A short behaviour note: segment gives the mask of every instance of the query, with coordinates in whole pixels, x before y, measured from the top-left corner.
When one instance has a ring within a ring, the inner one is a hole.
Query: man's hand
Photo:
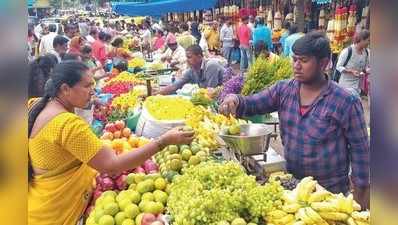
[[[353,191],[354,200],[358,202],[361,206],[362,210],[366,209],[370,209],[370,190],[369,186],[367,187],[356,187],[354,184],[354,193]]]
[[[236,111],[238,107],[239,101],[238,97],[236,95],[232,94],[231,94],[227,96],[222,103],[219,108],[219,112],[224,115],[229,116],[231,113],[234,117],[236,115]]]

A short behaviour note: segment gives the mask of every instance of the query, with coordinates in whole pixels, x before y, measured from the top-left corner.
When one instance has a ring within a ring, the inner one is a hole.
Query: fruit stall
[[[258,125],[245,120],[223,115],[217,113],[217,103],[230,93],[252,94],[280,79],[287,69],[284,59],[269,65],[264,61],[256,61],[246,77],[226,73],[225,86],[213,91],[189,85],[177,91],[177,95],[163,96],[148,96],[144,78],[138,74],[123,72],[108,79],[97,88],[97,100],[95,104],[93,128],[104,144],[109,146],[118,154],[135,150],[145,145],[153,138],[176,126],[180,126],[182,130],[194,130],[196,139],[189,145],[170,145],[136,168],[119,174],[98,174],[93,182],[94,190],[92,200],[85,213],[85,224],[91,225],[241,225],[272,224],[276,225],[335,224],[362,225],[370,223],[370,211],[363,211],[352,195],[334,194],[323,188],[311,176],[298,180],[291,175],[284,172],[282,167],[266,172],[267,162],[272,161],[268,154],[272,150],[264,139],[249,139],[251,133],[244,128]],[[248,159],[263,154],[265,165],[259,167],[247,165],[253,162]],[[265,132],[255,137],[269,137],[271,132]],[[258,75],[265,72],[275,75],[265,77]],[[251,146],[251,141],[262,141]]]

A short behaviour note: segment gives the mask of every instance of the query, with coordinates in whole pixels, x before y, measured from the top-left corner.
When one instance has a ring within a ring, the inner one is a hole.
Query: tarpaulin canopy
[[[209,9],[214,7],[217,0],[166,0],[164,1],[158,1],[146,3],[136,3],[132,2],[128,3],[122,2],[116,2],[112,3],[112,9],[117,13],[122,15],[135,16],[151,16],[158,17],[167,13],[171,12],[176,13],[189,12],[197,10]]]

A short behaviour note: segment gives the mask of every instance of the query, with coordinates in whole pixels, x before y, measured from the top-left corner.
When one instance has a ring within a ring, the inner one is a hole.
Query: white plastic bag
[[[169,121],[157,120],[151,116],[147,109],[144,106],[140,117],[136,128],[136,134],[140,136],[143,136],[147,138],[155,138],[160,136],[169,130],[175,127],[182,126],[186,123],[182,120]]]

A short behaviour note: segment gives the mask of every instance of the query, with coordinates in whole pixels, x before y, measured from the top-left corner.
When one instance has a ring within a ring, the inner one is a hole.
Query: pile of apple
[[[196,142],[192,142],[191,145],[170,145],[155,155],[155,159],[159,167],[162,176],[166,178],[171,183],[176,175],[183,173],[185,168],[196,165],[202,162],[202,161],[206,161],[209,155],[209,148],[204,148]]]
[[[100,138],[104,144],[109,146],[113,148],[117,154],[120,154],[127,151],[135,150],[135,149],[143,146],[149,142],[149,139],[143,137],[139,137],[133,134],[129,128],[125,126],[124,121],[120,120],[111,123],[106,123],[103,134]]]
[[[102,136],[101,135],[101,139],[106,139],[111,140],[126,137],[124,138],[129,138],[131,134],[131,130],[125,126],[125,122],[121,120],[118,120],[113,123],[111,122],[106,124],[104,128],[104,132]]]
[[[144,173],[132,173],[126,176],[126,182],[130,185],[128,190],[124,190],[118,193],[114,191],[104,191],[95,202],[95,206],[91,211],[86,221],[86,225],[163,225],[165,224],[162,218],[162,213],[165,211],[168,195],[166,191],[168,187],[167,181],[161,177],[161,175],[157,173],[144,175]]]

